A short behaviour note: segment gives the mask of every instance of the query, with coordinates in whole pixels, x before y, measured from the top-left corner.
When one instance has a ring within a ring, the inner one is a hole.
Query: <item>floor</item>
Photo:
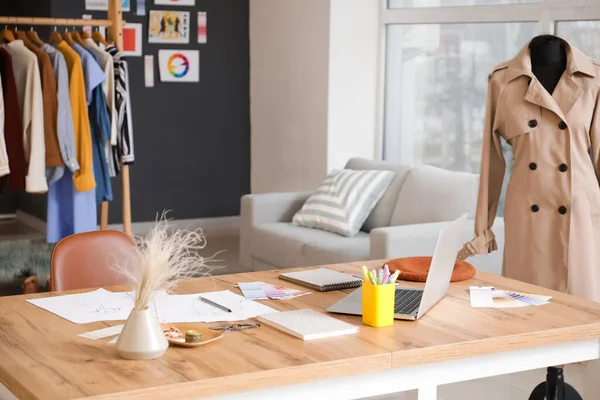
[[[528,400],[529,394],[534,387],[545,379],[545,369],[531,371],[443,386],[439,388],[438,400]],[[207,245],[202,251],[203,257],[210,257],[218,253],[213,264],[222,267],[213,271],[213,275],[227,274],[245,272],[238,262],[239,250],[239,236],[235,234],[212,234],[206,231]],[[42,240],[44,235],[21,223],[14,221],[0,221],[0,240],[13,239],[23,239]],[[581,364],[567,366],[565,374],[567,381],[577,389],[582,391],[583,368]],[[418,400],[416,391],[409,392],[371,398],[370,400]]]

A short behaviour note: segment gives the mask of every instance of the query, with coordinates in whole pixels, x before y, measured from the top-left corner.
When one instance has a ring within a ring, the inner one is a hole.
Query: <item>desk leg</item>
[[[418,391],[418,400],[437,400],[437,386],[426,386],[428,387],[419,388]]]
[[[583,382],[583,389],[579,394],[585,399],[592,398],[596,396],[600,391],[600,382],[598,378],[600,375],[600,360],[592,360],[584,363],[583,375],[584,373]]]

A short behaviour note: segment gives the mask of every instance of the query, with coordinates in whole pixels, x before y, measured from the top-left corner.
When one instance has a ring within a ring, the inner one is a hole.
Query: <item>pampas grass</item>
[[[128,262],[114,265],[114,270],[128,279],[133,288],[135,305],[133,310],[140,311],[146,309],[150,303],[154,292],[158,290],[164,290],[168,292],[182,280],[201,275],[210,275],[211,271],[222,267],[209,264],[218,260],[213,259],[218,253],[209,258],[201,257],[200,252],[206,245],[206,239],[201,229],[193,231],[171,229],[164,212],[151,231],[145,236],[136,238],[137,245],[132,259]]]

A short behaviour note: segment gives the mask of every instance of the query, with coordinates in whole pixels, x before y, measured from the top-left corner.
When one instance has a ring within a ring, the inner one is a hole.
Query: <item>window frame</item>
[[[537,3],[484,5],[469,5],[463,6],[388,8],[388,0],[379,0],[380,13],[379,18],[379,39],[378,48],[379,60],[377,90],[377,116],[376,145],[377,157],[383,160],[383,154],[385,121],[387,29],[388,25],[399,24],[439,24],[523,22],[538,22],[540,26],[539,30],[540,34],[554,34],[557,22],[568,21],[583,21],[600,20],[600,6],[597,0],[541,0]]]

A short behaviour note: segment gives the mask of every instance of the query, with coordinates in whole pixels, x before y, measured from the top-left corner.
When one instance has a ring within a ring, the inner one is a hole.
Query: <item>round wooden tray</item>
[[[163,330],[170,328],[177,328],[181,333],[181,339],[175,338],[167,337],[168,342],[172,345],[183,347],[190,348],[198,347],[215,341],[223,337],[223,331],[211,330],[207,328],[202,328],[195,326],[192,324],[180,324],[176,325],[172,324],[166,324],[162,326]],[[191,329],[197,330],[202,332],[202,341],[197,343],[189,343],[185,342],[185,332]]]

